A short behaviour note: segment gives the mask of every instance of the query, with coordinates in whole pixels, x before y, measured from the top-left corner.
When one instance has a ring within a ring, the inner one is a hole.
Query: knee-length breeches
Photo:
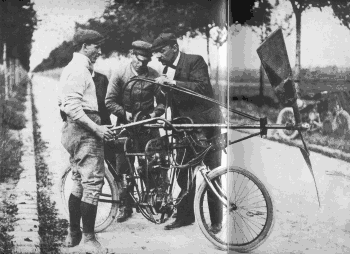
[[[72,172],[73,187],[71,193],[77,197],[82,198],[82,201],[90,204],[97,205],[99,196],[104,182],[103,180],[105,171],[104,164],[104,142],[93,133],[85,129],[73,121],[67,120],[64,124],[62,131],[62,137],[61,142],[70,155],[70,160]],[[89,118],[99,125],[100,123],[100,117],[96,114],[87,114]]]

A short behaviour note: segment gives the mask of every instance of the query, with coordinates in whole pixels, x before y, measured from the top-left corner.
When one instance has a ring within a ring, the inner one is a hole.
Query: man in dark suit
[[[96,93],[98,105],[98,109],[101,119],[101,124],[104,125],[111,125],[110,115],[106,107],[105,103],[105,99],[107,91],[107,89],[109,81],[107,77],[99,72],[93,71],[92,75],[94,83],[95,83]],[[106,161],[107,159],[114,169],[116,168],[116,161],[115,148],[113,142],[105,142],[104,155]],[[109,164],[108,167],[111,171],[112,169]]]
[[[187,54],[180,52],[175,35],[171,33],[162,33],[154,42],[152,46],[152,52],[165,67],[163,73],[164,75],[156,79],[156,82],[163,84],[168,84],[189,89],[195,92],[208,97],[213,98],[214,96],[208,72],[208,67],[202,56],[198,55]],[[196,123],[223,123],[224,121],[222,114],[218,106],[208,101],[177,91],[172,91],[171,109],[172,117],[190,117]],[[194,204],[196,185],[194,180],[188,194],[184,196],[178,206],[176,220],[171,224],[164,227],[168,230],[192,224],[195,220],[193,203]],[[208,195],[212,232],[219,232],[222,227],[222,204],[215,198],[213,193],[209,191]],[[203,161],[211,170],[221,165],[221,151],[209,153]],[[196,136],[210,138],[221,133],[221,129],[214,127],[212,128],[204,128],[197,131]],[[179,174],[178,183],[183,192],[187,189],[188,173],[183,169]]]

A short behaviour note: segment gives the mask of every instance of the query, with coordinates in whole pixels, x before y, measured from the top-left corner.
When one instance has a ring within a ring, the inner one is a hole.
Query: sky
[[[31,64],[31,69],[35,68],[44,58],[47,58],[52,49],[60,45],[64,40],[68,40],[72,38],[74,31],[74,22],[84,22],[93,17],[101,15],[108,2],[105,0],[32,0],[35,4],[34,8],[37,10],[38,18],[42,20],[39,25],[33,36],[34,41],[32,49]],[[310,67],[332,65],[336,65],[340,67],[350,67],[350,30],[340,24],[338,20],[333,17],[331,8],[325,8],[322,12],[318,9],[314,8],[306,11],[302,16],[302,26],[301,63],[302,67]],[[229,36],[228,43],[223,44],[219,50],[219,55],[216,47],[212,43],[210,46],[210,60],[212,67],[216,67],[218,57],[221,69],[226,69],[228,59],[229,65],[239,69],[250,68],[259,68],[260,62],[256,50],[260,44],[258,37],[252,32],[250,28],[243,27],[239,32]],[[208,60],[206,46],[206,40],[202,38],[186,39],[180,42],[180,48],[185,52],[202,55],[207,62]],[[295,20],[293,16],[291,21],[294,29],[291,35],[285,38],[286,45],[291,65],[294,66],[295,62],[295,43],[296,39],[295,28]],[[281,6],[276,10],[274,15],[282,15],[291,11],[290,3]]]
[[[331,8],[326,8],[321,11],[315,7],[306,11],[302,16],[301,43],[301,67],[309,67],[333,65],[340,67],[350,67],[350,30],[340,24],[339,20],[333,17],[333,13]],[[259,68],[260,62],[256,50],[259,46],[260,42],[256,35],[248,28],[243,28],[232,40],[233,45],[229,53],[231,64],[239,69],[248,68]],[[291,21],[294,27],[292,34],[288,37],[284,36],[287,50],[290,60],[291,66],[294,67],[295,61],[295,47],[296,41],[295,18],[293,17]],[[287,4],[278,9],[276,13],[288,13],[292,10],[288,2]]]
[[[105,8],[107,1],[103,0],[32,0],[39,20],[43,20],[38,25],[38,29],[34,32],[33,37],[34,42],[32,45],[32,52],[30,62],[31,69],[35,68],[43,59],[48,57],[49,53],[56,47],[60,45],[64,40],[68,40],[72,38],[74,31],[75,22],[84,22],[93,17],[101,15]]]

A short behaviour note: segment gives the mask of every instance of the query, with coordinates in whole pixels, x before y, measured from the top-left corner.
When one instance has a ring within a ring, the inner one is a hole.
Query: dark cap
[[[154,41],[152,45],[152,52],[153,52],[157,51],[166,46],[169,45],[176,43],[177,43],[177,39],[175,35],[172,33],[161,33]]]
[[[73,41],[74,45],[77,45],[85,43],[88,44],[92,44],[101,45],[104,40],[103,36],[99,33],[97,31],[84,29],[79,29],[75,34],[73,38]]]
[[[138,40],[139,41],[134,41],[132,44],[133,53],[139,55],[146,57],[152,57],[152,53],[151,50],[152,44],[149,43],[144,41]]]

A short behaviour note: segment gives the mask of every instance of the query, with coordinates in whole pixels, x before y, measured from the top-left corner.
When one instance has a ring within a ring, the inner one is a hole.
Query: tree
[[[213,39],[215,46],[216,44],[217,50],[217,57],[216,76],[216,86],[219,86],[219,76],[220,56],[219,51],[221,46],[226,42],[227,38],[227,33],[226,28],[220,29],[222,28],[216,27],[216,29],[212,29],[212,32],[211,36]]]
[[[311,8],[319,8],[322,12],[322,8],[329,6],[333,9],[334,16],[344,25],[350,29],[350,17],[349,19],[350,4],[348,1],[336,0],[281,0],[284,1],[289,2],[292,8],[296,21],[296,51],[295,70],[294,76],[296,87],[298,91],[300,97],[300,89],[299,87],[301,75],[301,22],[302,14],[307,10]]]

